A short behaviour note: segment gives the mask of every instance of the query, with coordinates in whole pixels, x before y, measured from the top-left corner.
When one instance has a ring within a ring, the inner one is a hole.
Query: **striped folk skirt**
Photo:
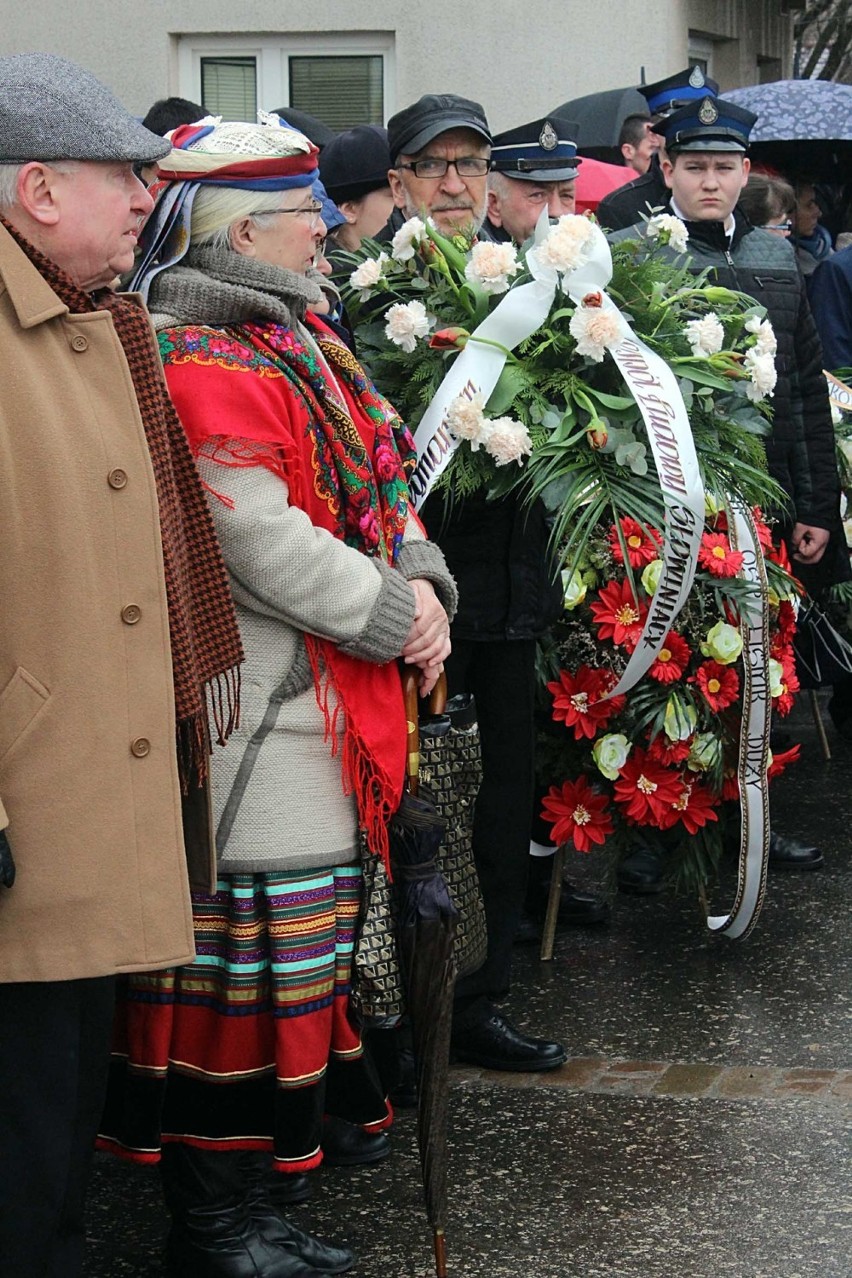
[[[321,1123],[325,1112],[375,1131],[391,1123],[391,1113],[350,1011],[350,974],[362,884],[360,867],[350,865],[311,872],[222,876],[214,895],[192,894],[197,960],[180,968],[128,976],[121,982],[108,1096],[98,1146],[142,1162],[158,1162],[163,1142],[182,1142],[213,1150],[270,1151],[280,1171],[305,1171],[321,1163]]]

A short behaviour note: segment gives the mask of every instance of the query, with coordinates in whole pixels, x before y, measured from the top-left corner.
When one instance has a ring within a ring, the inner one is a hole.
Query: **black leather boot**
[[[349,1270],[355,1264],[355,1255],[351,1250],[331,1246],[297,1228],[279,1214],[269,1197],[267,1174],[267,1159],[262,1155],[248,1153],[241,1155],[248,1192],[249,1209],[253,1225],[264,1241],[311,1266],[313,1271],[325,1274],[338,1274]]]
[[[258,1230],[251,1213],[248,1188],[240,1154],[198,1150],[182,1143],[164,1147],[161,1165],[164,1196],[173,1221],[166,1248],[167,1271],[174,1278],[317,1278],[320,1272],[306,1263],[298,1256],[267,1241]]]

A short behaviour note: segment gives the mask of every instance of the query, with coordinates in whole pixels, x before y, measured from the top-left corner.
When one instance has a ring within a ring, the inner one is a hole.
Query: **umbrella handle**
[[[420,748],[419,717],[419,705],[417,673],[414,667],[404,665],[401,669],[401,677],[407,728],[406,773],[406,787],[411,795],[416,795],[419,787]],[[447,701],[447,683],[446,676],[442,671],[430,695],[429,710],[431,714],[442,714]]]

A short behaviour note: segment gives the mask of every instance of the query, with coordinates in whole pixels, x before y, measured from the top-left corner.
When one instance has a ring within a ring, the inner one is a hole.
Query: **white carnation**
[[[361,300],[366,300],[372,290],[382,279],[384,267],[389,261],[388,255],[382,251],[377,259],[367,258],[352,272],[349,278],[350,287],[361,291]]]
[[[746,392],[749,399],[756,402],[773,395],[777,379],[777,373],[773,356],[768,353],[761,353],[756,346],[747,351],[743,363],[744,368],[750,379],[750,383],[746,388]]]
[[[415,300],[406,304],[398,303],[390,307],[386,314],[385,333],[388,339],[408,353],[414,352],[417,340],[426,336],[433,322],[427,314],[424,304]]]
[[[720,352],[724,344],[724,329],[716,314],[712,312],[702,318],[687,322],[685,326],[686,337],[695,356],[709,356]]]
[[[756,316],[752,316],[744,325],[747,331],[756,335],[757,339],[754,349],[761,354],[768,354],[774,357],[777,352],[777,342],[772,325],[767,319],[761,320]]]
[[[456,438],[467,440],[471,445],[472,451],[477,451],[479,446],[484,440],[488,425],[487,420],[484,415],[485,397],[481,392],[476,392],[473,396],[459,395],[450,404],[446,412],[445,423],[451,434]]]
[[[535,251],[539,263],[561,272],[570,272],[585,264],[591,251],[594,239],[594,224],[581,215],[568,214],[561,216]]]
[[[510,283],[510,277],[520,271],[520,265],[515,247],[510,243],[495,243],[483,241],[473,246],[470,259],[465,268],[465,276],[468,280],[479,284],[487,294],[498,294],[507,291]]]
[[[688,232],[685,223],[679,218],[671,214],[658,214],[649,219],[646,229],[646,236],[650,239],[661,239],[662,243],[668,244],[678,253],[686,252],[688,241]]]
[[[404,223],[394,236],[391,242],[391,254],[395,261],[400,262],[408,261],[414,257],[416,245],[421,241],[426,229],[424,222],[419,218],[415,216]]]
[[[532,443],[526,427],[521,423],[505,416],[488,422],[484,440],[484,446],[489,455],[493,457],[498,467],[514,462],[523,465],[523,456],[528,456],[532,450]]]
[[[589,357],[597,363],[603,360],[606,348],[617,345],[623,338],[619,314],[614,310],[578,305],[569,324],[569,331],[576,341],[578,354]]]

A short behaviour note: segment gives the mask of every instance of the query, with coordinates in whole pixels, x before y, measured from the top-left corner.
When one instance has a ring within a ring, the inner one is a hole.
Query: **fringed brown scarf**
[[[173,670],[179,768],[185,793],[193,776],[200,785],[206,775],[211,742],[204,693],[208,689],[218,743],[223,745],[239,718],[239,667],[243,654],[228,581],[207,504],[184,431],[168,395],[146,312],[137,302],[105,290],[93,296],[81,291],[57,265],[32,246],[14,227],[0,217],[1,222],[72,314],[109,310],[130,371],[150,453],[158,497]]]

